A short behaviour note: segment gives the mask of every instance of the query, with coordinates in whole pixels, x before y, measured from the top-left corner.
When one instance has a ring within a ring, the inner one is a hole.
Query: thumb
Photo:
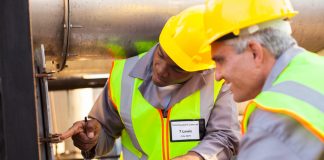
[[[95,120],[89,120],[86,124],[85,128],[86,126],[86,133],[88,138],[94,138],[95,136],[95,134],[97,126],[96,122],[98,121]]]
[[[92,131],[87,133],[88,138],[94,138],[94,132]]]

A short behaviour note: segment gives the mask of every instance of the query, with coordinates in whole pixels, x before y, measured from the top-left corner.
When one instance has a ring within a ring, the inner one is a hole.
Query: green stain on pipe
[[[117,57],[119,58],[126,57],[126,52],[124,48],[124,47],[121,46],[121,45],[113,43],[109,43],[105,46],[109,51],[109,52],[113,54],[113,57]]]
[[[146,52],[154,46],[157,42],[158,41],[136,41],[135,43],[134,41],[134,46],[136,50],[136,51],[138,54]]]

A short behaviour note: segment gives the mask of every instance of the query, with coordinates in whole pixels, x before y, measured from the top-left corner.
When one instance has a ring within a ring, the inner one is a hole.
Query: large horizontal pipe
[[[161,29],[168,18],[189,6],[204,2],[200,0],[135,0],[69,0],[65,0],[69,6],[65,5],[64,0],[57,1],[49,0],[31,0],[32,26],[34,46],[36,48],[43,44],[45,45],[46,55],[50,60],[57,60],[63,51],[64,31],[68,26],[70,31],[68,48],[69,60],[81,59],[104,58],[115,56],[120,57],[126,56],[127,57],[132,56],[145,49],[145,43],[149,46],[156,41]],[[69,20],[69,27],[66,23],[65,19]],[[67,14],[66,9],[69,10]]]
[[[296,39],[298,41],[299,45],[311,51],[316,52],[317,52],[324,49],[324,1],[322,0],[292,0],[293,5],[296,10],[300,12],[292,19],[292,23],[293,35]]]
[[[47,60],[54,61],[61,61],[65,52],[69,61],[85,60],[106,59],[110,60],[114,57],[130,57],[148,49],[158,40],[158,36],[164,24],[169,17],[194,4],[203,4],[205,0],[58,0],[30,0],[33,43],[35,49],[39,48],[44,43],[46,56]],[[295,9],[299,11],[298,15],[292,19],[293,34],[301,46],[309,50],[316,52],[324,49],[324,0],[292,0]]]

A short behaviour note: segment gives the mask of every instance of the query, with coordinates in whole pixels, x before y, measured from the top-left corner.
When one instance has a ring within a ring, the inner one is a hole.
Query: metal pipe
[[[30,0],[32,26],[33,44],[35,49],[39,48],[41,43],[45,45],[46,59],[57,64],[57,68],[64,68],[62,61],[66,54],[70,71],[72,69],[78,70],[79,65],[72,65],[75,63],[85,63],[81,66],[93,66],[88,64],[98,60],[106,59],[108,64],[113,58],[121,58],[133,56],[147,50],[158,40],[158,36],[164,24],[169,17],[194,4],[203,4],[204,0],[122,0],[63,0],[59,1],[47,0]],[[314,52],[324,49],[324,10],[324,1],[320,0],[309,0],[305,1],[297,0],[292,0],[295,9],[300,12],[292,21],[293,35],[297,40],[301,46]],[[66,15],[66,1],[70,9]],[[87,73],[87,69],[83,67],[83,73]],[[109,68],[104,71],[98,71],[102,73],[106,72]],[[107,67],[107,64],[100,65]]]
[[[156,42],[161,29],[168,18],[189,6],[203,2],[203,0],[139,0],[135,1],[131,0],[121,0],[117,1],[113,0],[69,0],[70,12],[70,16],[67,18],[64,9],[64,3],[68,0],[62,1],[38,0],[31,0],[32,26],[34,43],[34,47],[38,47],[41,43],[45,44],[46,54],[49,60],[58,60],[63,50],[62,46],[67,43],[63,33],[65,31],[64,26],[67,28],[71,27],[69,41],[68,60],[90,59],[120,57],[127,57],[135,55],[142,49],[137,47],[140,44],[150,44]],[[71,25],[65,26],[67,19]]]
[[[324,49],[324,1],[322,0],[292,0],[293,7],[299,12],[292,20],[292,25],[293,35],[296,39],[300,46],[301,46],[311,51],[316,52],[317,52]]]

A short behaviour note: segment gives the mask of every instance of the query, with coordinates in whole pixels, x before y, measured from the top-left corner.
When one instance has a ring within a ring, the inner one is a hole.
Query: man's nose
[[[161,62],[157,68],[157,71],[158,75],[164,78],[167,78],[168,76],[168,69],[167,64],[162,62],[162,64]]]
[[[218,70],[216,66],[215,73],[215,78],[218,82],[219,81],[222,79],[223,79],[222,71],[219,69]]]

